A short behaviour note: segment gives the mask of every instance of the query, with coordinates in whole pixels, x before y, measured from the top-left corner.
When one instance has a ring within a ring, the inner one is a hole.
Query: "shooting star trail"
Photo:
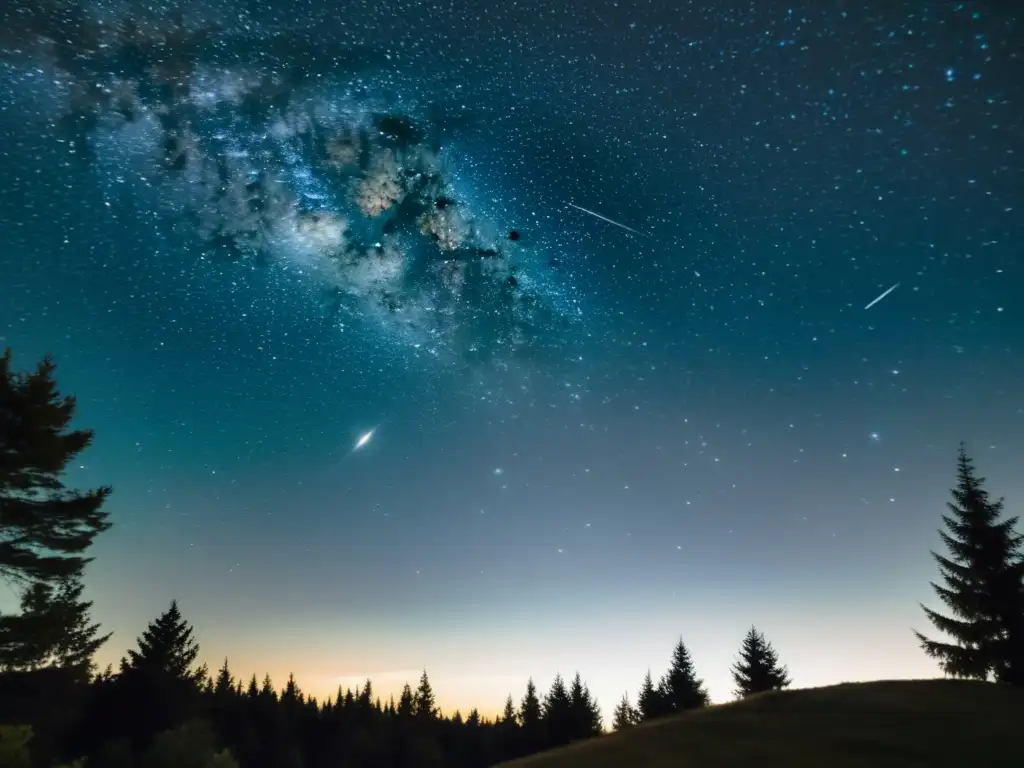
[[[898,282],[893,285],[866,305],[864,308],[865,310],[869,309],[873,306],[879,302],[899,287],[900,283]]]
[[[644,233],[627,226],[619,222],[613,220],[595,212],[572,203],[566,203],[570,206],[590,215],[635,234],[639,236],[645,236]]]
[[[354,446],[352,450],[353,452],[360,449],[364,446],[370,441],[374,434],[377,428],[374,428],[360,436],[358,440]]]

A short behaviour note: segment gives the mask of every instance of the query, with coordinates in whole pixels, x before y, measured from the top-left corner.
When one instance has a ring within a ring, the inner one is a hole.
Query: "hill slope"
[[[947,680],[871,682],[773,693],[645,724],[632,729],[505,764],[504,768],[783,768],[965,768],[1021,768],[1024,764],[1024,692],[992,684]]]

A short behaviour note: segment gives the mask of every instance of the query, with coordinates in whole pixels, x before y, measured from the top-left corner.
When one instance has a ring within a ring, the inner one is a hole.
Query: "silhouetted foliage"
[[[143,763],[146,768],[236,768],[238,764],[228,751],[217,748],[216,737],[208,723],[200,720],[193,720],[173,729],[160,733],[144,756]]]
[[[553,747],[568,744],[572,740],[573,724],[573,716],[571,700],[561,675],[556,675],[551,687],[543,703],[543,719],[547,745]]]
[[[426,672],[425,670],[421,676],[419,685],[416,691],[414,699],[414,715],[420,719],[429,720],[434,719],[438,714],[436,704],[435,697]]]
[[[954,501],[947,504],[950,514],[942,516],[946,529],[939,533],[951,556],[947,557],[931,552],[938,564],[943,585],[932,583],[932,588],[954,615],[946,616],[922,606],[928,618],[937,629],[953,639],[952,643],[936,641],[914,632],[926,654],[938,660],[944,672],[955,677],[985,680],[994,675],[995,679],[1020,685],[1024,684],[1024,557],[1020,548],[1024,537],[1016,533],[1017,516],[1002,520],[1003,500],[992,501],[984,487],[984,479],[976,474],[972,460],[961,443],[958,458],[958,482],[952,493]]]
[[[571,714],[571,739],[576,740],[588,738],[602,734],[601,713],[596,701],[592,697],[588,688],[583,682],[579,673],[577,671],[569,690]]]
[[[736,686],[735,695],[740,698],[767,691],[780,690],[789,686],[790,682],[787,669],[780,665],[777,653],[760,632],[752,626],[743,640],[740,652],[740,660],[732,667],[732,674]]]
[[[527,683],[526,692],[520,704],[519,721],[522,730],[520,739],[517,745],[519,755],[529,754],[544,748],[543,712],[535,684],[531,677]]]
[[[634,726],[640,722],[641,718],[639,711],[630,704],[628,693],[624,693],[622,698],[614,710],[612,728],[616,731],[620,731],[628,729]]]
[[[20,613],[0,616],[0,670],[7,671],[17,670],[32,671],[51,666],[71,670],[87,680],[93,670],[93,655],[111,635],[99,636],[99,625],[91,623],[89,613],[92,603],[81,599],[82,586],[77,577],[66,577],[56,586],[40,581],[30,584],[21,595]]]
[[[85,492],[67,488],[62,479],[67,465],[92,442],[92,431],[69,429],[76,407],[75,398],[60,395],[53,377],[56,365],[46,357],[31,374],[19,373],[11,369],[12,354],[9,348],[0,358],[0,576],[15,583],[29,584],[39,581],[52,584],[80,576],[89,559],[84,554],[98,534],[108,528],[107,514],[102,507],[111,490],[108,486]]]
[[[107,640],[89,620],[90,603],[82,599],[81,575],[89,559],[84,555],[98,533],[110,528],[103,505],[111,490],[107,487],[83,492],[70,489],[62,482],[66,466],[92,442],[92,431],[70,429],[76,406],[75,398],[60,395],[53,377],[56,365],[47,357],[30,374],[16,372],[11,369],[12,354],[8,349],[0,358],[0,576],[20,595],[20,613],[0,616],[0,672],[35,671],[47,667],[60,667],[86,678],[92,673],[92,655]]]
[[[199,711],[200,702],[211,695],[208,691],[204,697],[204,688],[208,678],[205,666],[196,666],[199,648],[193,637],[193,629],[182,616],[176,602],[172,602],[168,610],[151,622],[137,640],[137,647],[129,650],[121,662],[119,673],[98,688],[96,712],[89,728],[107,740],[125,739],[137,753],[148,748],[157,734],[180,726]],[[99,712],[101,708],[110,713],[105,719]]]
[[[668,712],[672,713],[707,706],[710,700],[702,680],[697,677],[693,663],[685,644],[680,638],[674,650],[670,667],[660,684],[661,694]]]
[[[673,713],[705,706],[711,702],[702,680],[697,677],[693,663],[685,644],[680,639],[674,649],[669,669],[656,687],[649,670],[646,674],[638,695],[637,713],[639,721],[647,721],[665,716]]]
[[[648,669],[638,696],[638,710],[641,720],[646,721],[663,716],[668,711],[663,696],[662,691],[654,686],[651,674]]]
[[[30,744],[33,735],[32,728],[26,725],[1,725],[0,730],[0,766],[7,768],[31,768],[31,755]]]
[[[200,649],[193,636],[193,629],[181,614],[176,601],[172,601],[170,608],[149,624],[137,641],[138,649],[129,649],[121,664],[121,676],[144,675],[177,681],[198,689],[205,680],[207,675],[205,666],[194,667]]]

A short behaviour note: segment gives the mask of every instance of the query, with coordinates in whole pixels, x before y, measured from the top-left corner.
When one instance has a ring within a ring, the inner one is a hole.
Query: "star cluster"
[[[43,4],[22,9],[19,31],[27,37],[25,54],[15,63],[23,80],[31,72],[47,77],[56,104],[48,124],[70,160],[95,168],[108,196],[132,197],[137,214],[174,229],[191,254],[289,266],[310,276],[336,315],[378,323],[387,334],[436,356],[508,357],[527,346],[542,347],[561,321],[570,324],[580,317],[570,281],[559,279],[513,227],[478,217],[457,183],[459,149],[448,147],[441,119],[417,99],[413,85],[389,99],[375,83],[381,74],[357,52],[313,47],[287,32],[243,34],[164,8],[112,17],[77,5]]]

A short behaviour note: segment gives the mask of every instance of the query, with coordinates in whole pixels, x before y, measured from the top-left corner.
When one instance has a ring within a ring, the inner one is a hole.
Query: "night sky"
[[[79,397],[78,425],[96,430],[95,445],[69,473],[75,486],[113,485],[112,530],[99,538],[87,581],[96,619],[115,633],[98,661],[116,662],[150,620],[177,598],[213,668],[228,655],[236,676],[269,673],[280,687],[292,671],[304,691],[321,696],[370,677],[384,698],[426,668],[444,709],[497,711],[509,692],[518,702],[531,675],[545,691],[556,673],[583,675],[608,716],[624,690],[634,696],[648,667],[660,676],[681,634],[716,702],[731,698],[730,664],[751,623],[772,641],[799,687],[865,679],[938,676],[910,629],[931,630],[917,604],[934,600],[928,584],[960,439],[1009,510],[1024,511],[1024,25],[1012,3],[495,1],[148,3],[14,0],[0,10],[0,336],[22,370],[52,352],[62,389]]]

